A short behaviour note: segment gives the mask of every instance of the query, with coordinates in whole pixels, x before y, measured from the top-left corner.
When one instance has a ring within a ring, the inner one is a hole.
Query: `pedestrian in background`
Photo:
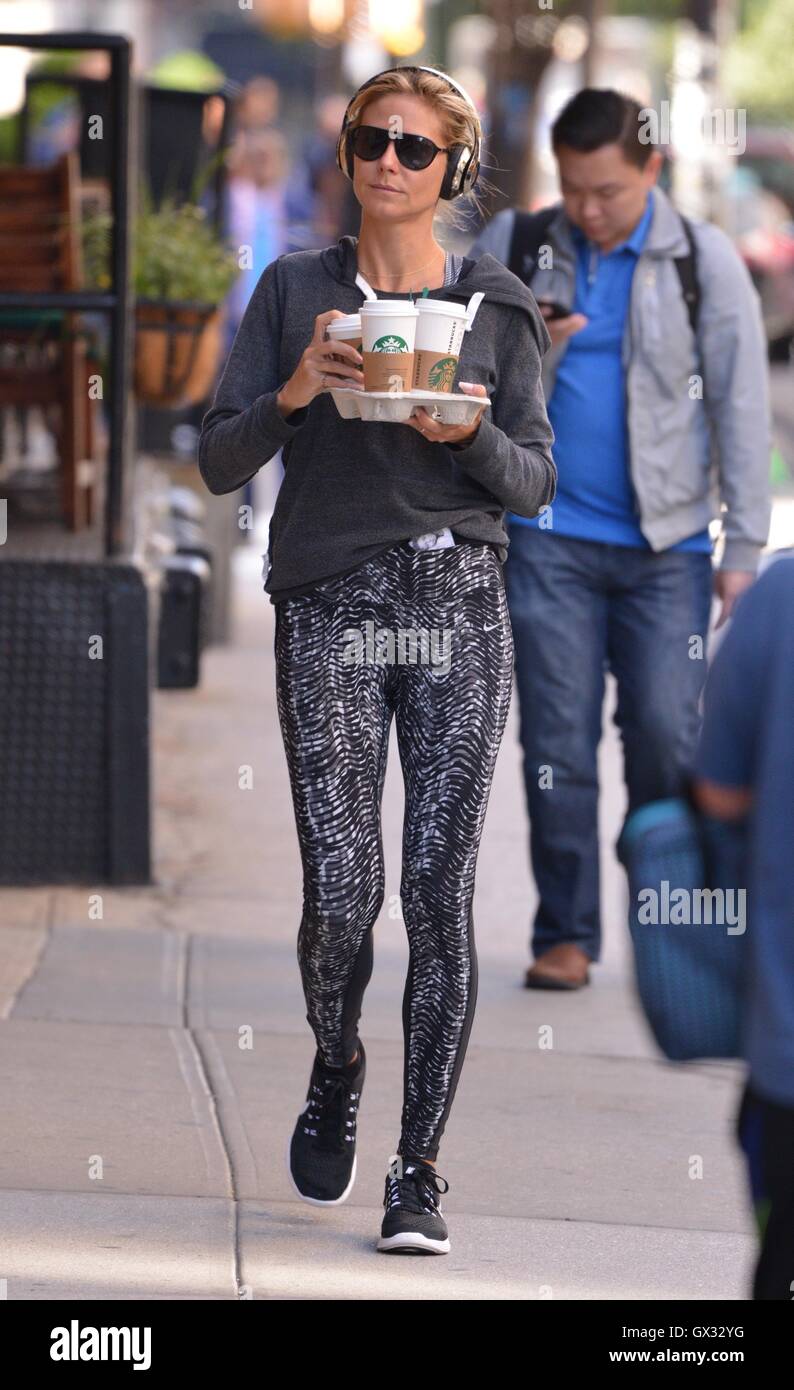
[[[314,201],[304,176],[291,167],[288,145],[283,133],[274,128],[239,133],[229,156],[230,175],[227,185],[226,226],[232,244],[245,256],[241,271],[227,300],[229,350],[254,289],[265,268],[280,255],[303,248],[313,220]]]
[[[273,126],[243,130],[239,133],[230,153],[230,175],[226,188],[226,230],[241,259],[241,271],[227,299],[226,352],[230,351],[252,294],[266,267],[281,255],[302,248],[313,219],[313,199],[301,179],[291,177],[288,147],[284,135]],[[244,502],[253,506],[253,488],[250,480],[245,489]],[[279,483],[284,474],[280,451],[276,466]]]
[[[761,1244],[753,1282],[753,1299],[791,1299],[794,1295],[794,833],[794,557],[775,559],[742,598],[715,658],[706,683],[702,734],[694,765],[693,795],[703,813],[744,827],[746,879],[747,909],[742,1038],[748,1074],[737,1116],[737,1136],[747,1160],[750,1188]]]
[[[532,866],[539,897],[531,943],[535,960],[525,975],[528,987],[574,989],[586,984],[601,951],[597,757],[607,668],[616,676],[629,811],[648,801],[678,795],[696,743],[713,590],[721,600],[720,624],[729,616],[737,596],[752,583],[769,528],[771,433],[765,339],[757,293],[735,248],[719,227],[683,220],[656,184],[664,160],[644,138],[640,105],[613,90],[583,89],[566,104],[551,129],[563,201],[533,216],[506,209],[495,216],[469,251],[474,257],[488,250],[521,275],[539,302],[553,343],[542,368],[558,476],[557,498],[536,520],[512,516],[506,576],[514,637]],[[715,575],[709,526],[721,503],[724,550]]]

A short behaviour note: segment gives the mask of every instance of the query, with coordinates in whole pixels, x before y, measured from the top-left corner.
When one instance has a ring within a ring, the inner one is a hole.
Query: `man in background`
[[[606,669],[614,672],[630,811],[647,801],[679,794],[697,740],[712,592],[721,599],[720,624],[752,581],[768,534],[771,504],[768,480],[771,439],[765,340],[757,294],[738,254],[722,230],[705,222],[685,223],[656,184],[663,155],[644,139],[640,106],[613,90],[583,89],[565,106],[551,129],[563,201],[543,213],[540,234],[509,209],[497,214],[468,252],[475,257],[487,251],[516,266],[538,300],[553,341],[542,370],[559,480],[554,504],[532,520],[509,515],[510,546],[505,572],[514,637],[532,866],[539,895],[531,942],[535,959],[526,976],[527,987],[575,989],[585,985],[601,951],[597,765]],[[721,504],[724,548],[715,574],[709,525]],[[525,254],[511,256],[519,220]]]

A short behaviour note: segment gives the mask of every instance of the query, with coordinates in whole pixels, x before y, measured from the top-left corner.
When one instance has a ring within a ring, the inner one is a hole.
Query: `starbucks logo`
[[[409,352],[407,342],[397,335],[391,334],[382,337],[375,341],[372,348],[372,352],[397,353]]]
[[[428,374],[429,388],[437,390],[451,391],[457,366],[457,359],[452,357],[441,358],[433,365]]]

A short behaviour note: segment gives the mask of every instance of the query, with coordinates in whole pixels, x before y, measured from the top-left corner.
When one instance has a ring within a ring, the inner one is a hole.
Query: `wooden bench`
[[[95,501],[95,402],[89,399],[89,363],[79,314],[71,310],[0,310],[0,406],[41,407],[56,439],[60,473],[59,486],[62,521],[74,532],[92,524]],[[83,289],[80,230],[79,171],[75,152],[62,155],[53,165],[41,168],[0,165],[0,290],[36,293],[66,292]],[[8,497],[13,495],[13,473],[3,484]]]

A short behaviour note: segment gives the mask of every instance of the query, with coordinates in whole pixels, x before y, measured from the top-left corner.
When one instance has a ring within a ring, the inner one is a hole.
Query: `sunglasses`
[[[385,151],[390,139],[394,139],[398,160],[406,168],[412,171],[417,171],[427,168],[433,161],[439,152],[448,152],[448,147],[439,147],[429,138],[415,134],[404,134],[392,137],[388,129],[369,125],[360,125],[351,132],[351,141],[353,153],[363,160],[372,161],[380,157]]]

